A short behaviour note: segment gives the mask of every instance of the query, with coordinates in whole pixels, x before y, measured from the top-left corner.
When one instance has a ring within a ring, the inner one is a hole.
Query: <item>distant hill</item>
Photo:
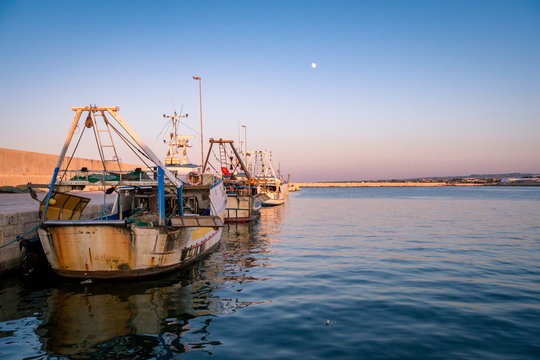
[[[486,181],[484,180],[493,179],[496,183],[502,179],[513,178],[536,178],[540,177],[540,174],[522,173],[516,172],[514,173],[492,174],[481,174],[459,175],[451,176],[429,177],[423,177],[399,179],[390,179],[368,180],[354,180],[320,181],[313,183],[326,183],[330,184],[337,183],[343,184],[352,183],[368,182],[372,183],[383,182],[448,182],[459,181],[463,179],[476,179]]]

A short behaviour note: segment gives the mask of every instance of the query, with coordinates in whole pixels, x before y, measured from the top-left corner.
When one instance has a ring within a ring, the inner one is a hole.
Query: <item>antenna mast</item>
[[[179,119],[188,117],[188,114],[182,115],[177,115],[176,110],[173,115],[169,115],[163,114],[163,117],[171,119],[173,126],[173,132],[170,133],[170,137],[168,142],[169,146],[169,148],[166,160],[166,165],[180,165],[187,164],[187,155],[188,139],[195,137],[193,136],[184,136],[178,135],[178,131]],[[164,144],[168,141],[164,139]]]

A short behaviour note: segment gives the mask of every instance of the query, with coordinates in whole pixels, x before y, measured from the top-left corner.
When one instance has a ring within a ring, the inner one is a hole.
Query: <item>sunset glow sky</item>
[[[540,173],[540,1],[104,1],[0,1],[0,122],[0,147],[54,154],[59,154],[74,114],[70,107],[90,104],[120,106],[120,113],[156,152],[164,156],[166,149],[158,136],[165,123],[162,114],[183,108],[189,127],[199,130],[199,88],[192,75],[202,76],[204,137],[238,139],[240,125],[247,124],[248,146],[251,150],[271,150],[276,164],[295,181],[363,180],[515,172]],[[199,139],[194,140],[192,161],[200,161]],[[88,151],[78,156],[97,158],[97,153]]]

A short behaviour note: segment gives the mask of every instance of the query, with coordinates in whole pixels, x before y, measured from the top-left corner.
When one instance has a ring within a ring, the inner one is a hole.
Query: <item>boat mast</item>
[[[245,134],[244,147],[245,157],[245,161],[246,165],[248,163],[247,154],[247,127],[246,125],[242,125],[242,126],[244,129]]]
[[[268,156],[266,151],[264,152],[263,152],[265,160],[265,161],[267,164],[267,166],[265,166],[265,178],[266,176],[266,169],[269,168],[271,174],[274,179],[274,181],[278,180],[278,179],[274,171],[271,161]]]
[[[178,115],[175,111],[173,115],[169,115],[163,114],[163,117],[171,119],[173,126],[173,133],[170,134],[169,145],[169,149],[166,160],[166,165],[183,165],[187,164],[187,146],[188,141],[187,139],[193,138],[196,136],[182,136],[178,135],[178,127],[180,118],[187,118],[189,114],[182,115]],[[164,142],[168,142],[165,139]]]

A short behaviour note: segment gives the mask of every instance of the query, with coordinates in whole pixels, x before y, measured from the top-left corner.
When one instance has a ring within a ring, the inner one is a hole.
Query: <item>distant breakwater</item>
[[[378,182],[326,182],[298,183],[294,183],[301,188],[309,188],[336,187],[424,187],[447,186],[484,186],[487,184],[463,183],[457,183],[457,184],[445,182],[413,182],[409,181],[397,182]]]

